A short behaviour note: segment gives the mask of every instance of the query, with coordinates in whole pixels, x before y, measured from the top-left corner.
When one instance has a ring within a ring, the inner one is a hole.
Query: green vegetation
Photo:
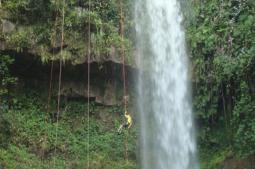
[[[115,57],[120,57],[119,53],[122,45],[122,40],[120,34],[120,5],[118,1],[114,0],[99,0],[91,1],[91,9],[88,10],[89,4],[89,0],[71,0],[67,1],[57,0],[16,0],[12,1],[8,0],[1,0],[0,18],[1,16],[0,42],[4,44],[3,50],[0,56],[0,75],[1,79],[0,94],[0,167],[15,169],[42,168],[86,168],[88,161],[88,146],[90,154],[89,159],[91,168],[117,169],[122,168],[136,168],[136,133],[135,128],[128,132],[118,135],[116,131],[122,121],[122,115],[123,111],[120,106],[114,107],[105,107],[92,104],[90,123],[88,127],[87,105],[82,102],[75,102],[61,103],[61,115],[58,125],[55,120],[56,108],[56,100],[53,99],[50,112],[46,111],[47,96],[45,95],[46,91],[41,90],[41,86],[35,89],[25,86],[25,89],[19,89],[23,79],[18,80],[10,74],[9,68],[14,61],[11,57],[14,51],[19,58],[19,53],[31,53],[40,57],[39,59],[46,63],[52,60],[57,60],[61,58],[59,50],[61,39],[61,27],[64,26],[64,48],[61,59],[76,64],[83,63],[87,58],[89,36],[91,37],[91,60],[102,62],[108,59],[113,50],[117,53]],[[131,41],[125,38],[123,42],[128,62],[130,60]],[[125,34],[128,35],[131,22],[129,22],[128,15],[125,15]],[[4,24],[3,20],[10,22],[15,26],[13,30],[9,30]],[[129,14],[127,10],[130,5],[128,2],[123,4],[124,14]],[[106,122],[99,117],[102,113],[109,116]],[[126,151],[125,145],[127,141],[127,147],[128,161],[124,160]],[[62,18],[64,15],[64,25],[62,25]],[[10,56],[3,54],[2,53],[10,53]],[[91,29],[88,36],[89,25]],[[88,143],[88,134],[90,138]]]
[[[217,147],[218,150],[223,149],[220,154],[224,154],[226,147],[233,152],[233,156],[244,157],[255,154],[255,120],[254,116],[255,108],[255,80],[255,40],[254,42],[255,33],[254,29],[255,23],[255,5],[254,1],[244,0],[239,1],[235,0],[222,1],[218,0],[214,0],[203,3],[199,3],[198,1],[194,1],[196,19],[189,27],[188,32],[188,36],[192,58],[194,76],[193,80],[194,92],[194,105],[199,123],[199,128],[200,132],[199,137],[200,146],[207,147],[208,153],[216,151],[211,147]],[[207,168],[215,168],[215,166]]]
[[[136,168],[136,156],[135,152],[136,142],[135,128],[127,133],[117,134],[117,129],[121,121],[121,116],[122,110],[118,107],[110,107],[106,108],[102,106],[96,106],[92,104],[90,123],[89,127],[87,121],[87,105],[81,102],[70,102],[64,106],[61,114],[59,123],[52,122],[51,113],[45,112],[45,102],[43,98],[40,98],[38,94],[31,90],[26,90],[26,94],[22,94],[15,98],[16,102],[9,109],[2,112],[1,117],[0,163],[2,167],[15,169],[42,168],[72,168],[86,168],[88,160],[87,156],[89,145],[90,157],[90,167],[95,168],[115,169],[122,168]],[[125,159],[125,144],[126,140],[128,144],[128,163]],[[99,117],[102,112],[108,115],[108,121],[104,121]],[[88,131],[90,138],[88,144]],[[128,134],[128,140],[125,139]],[[53,102],[52,107],[55,106]]]
[[[214,169],[218,167],[225,159],[231,155],[231,153],[230,151],[223,148],[220,150],[211,150],[213,149],[207,150],[201,150],[201,164],[200,164],[202,169]]]
[[[87,59],[88,47],[88,34],[89,20],[91,25],[91,34],[92,60],[100,62],[109,59],[113,51],[120,53],[122,40],[120,34],[120,5],[118,0],[91,0],[91,11],[87,10],[89,0],[68,0],[64,5],[62,0],[0,0],[1,4],[0,9],[0,117],[0,165],[8,169],[51,168],[55,163],[58,168],[86,168],[87,164],[88,130],[90,134],[90,165],[94,168],[114,169],[125,168],[137,168],[136,146],[137,132],[135,128],[129,132],[121,135],[116,135],[116,130],[121,121],[121,107],[106,107],[93,104],[89,129],[87,124],[86,103],[75,101],[62,104],[60,121],[58,127],[58,139],[56,143],[56,124],[53,117],[56,110],[56,101],[52,100],[50,113],[46,111],[47,96],[39,89],[23,89],[17,92],[15,86],[21,83],[9,70],[15,60],[11,57],[14,51],[16,55],[29,53],[39,57],[45,64],[51,60],[60,60],[60,49],[62,17],[65,13],[64,30],[64,50],[61,58],[74,64],[82,63]],[[201,169],[214,169],[226,159],[230,157],[239,158],[244,158],[255,154],[255,31],[255,0],[219,0],[201,1],[195,0],[190,3],[194,9],[194,17],[188,19],[190,7],[185,6],[186,12],[187,41],[192,62],[194,106],[195,117],[198,124],[198,140]],[[132,64],[131,54],[133,49],[132,38],[133,24],[131,11],[132,1],[123,1],[123,7],[125,16],[125,34],[124,45],[128,57],[127,60]],[[1,23],[3,19],[12,22],[16,27],[10,32],[4,32]],[[128,133],[129,163],[125,162],[125,140]],[[110,120],[106,122],[99,117],[100,111],[110,115]],[[6,47],[1,49],[2,42]]]
[[[16,28],[14,31],[4,34],[2,38],[6,43],[19,52],[31,50],[41,57],[43,61],[55,60],[60,58],[60,54],[57,49],[60,47],[61,37],[62,19],[64,14],[64,49],[62,59],[70,61],[74,64],[83,63],[88,52],[88,30],[90,24],[91,30],[91,56],[93,60],[100,61],[104,58],[108,58],[114,47],[116,52],[120,52],[122,41],[119,33],[120,11],[119,2],[115,0],[111,0],[103,1],[99,0],[91,1],[91,9],[88,11],[89,1],[87,0],[70,0],[65,2],[61,0],[52,1],[50,0],[40,0],[36,1],[30,0],[19,0],[11,1],[7,0],[2,2],[2,9],[7,12],[3,18],[11,21],[16,24]],[[123,43],[126,50],[127,56],[130,56],[131,45],[131,41],[125,38]],[[126,34],[128,35],[131,24],[128,20],[125,22]],[[127,2],[123,5],[123,9],[127,9],[131,5]],[[55,50],[55,55],[52,55],[52,50]],[[128,15],[123,17],[128,19]]]
[[[0,83],[0,101],[3,101],[4,103],[4,98],[7,98],[9,95],[9,91],[11,87],[11,86],[15,84],[17,80],[17,78],[11,76],[9,69],[10,66],[14,61],[10,56],[6,55],[1,55],[0,53],[0,78],[1,76]]]

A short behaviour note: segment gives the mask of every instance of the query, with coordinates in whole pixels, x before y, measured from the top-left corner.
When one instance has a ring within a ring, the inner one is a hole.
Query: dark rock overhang
[[[118,105],[122,104],[123,92],[123,71],[122,73],[123,66],[121,63],[117,63],[110,61],[103,62],[90,62],[90,90],[89,95],[87,90],[88,66],[87,62],[80,64],[74,65],[70,62],[65,62],[63,66],[61,92],[61,96],[66,100],[80,100],[87,101],[88,96],[97,103],[100,104],[110,106]],[[7,54],[14,58],[15,60],[14,64],[11,67],[11,72],[13,76],[18,77],[19,81],[18,82],[20,87],[22,88],[26,86],[34,88],[40,87],[47,91],[48,89],[50,78],[51,66],[53,63],[53,76],[52,80],[53,88],[53,98],[57,99],[57,91],[59,71],[59,62],[57,59],[56,61],[43,63],[40,59],[40,57],[32,54],[26,51],[20,52],[13,50],[5,50],[0,52],[0,54]],[[125,65],[127,78],[127,85],[129,89],[134,88],[133,76],[135,69],[129,66]]]

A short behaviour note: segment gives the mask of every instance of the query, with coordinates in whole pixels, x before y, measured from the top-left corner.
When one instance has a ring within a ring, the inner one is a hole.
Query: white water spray
[[[136,0],[135,17],[137,40],[137,50],[138,58],[137,63],[140,70],[138,84],[139,102],[141,129],[141,161],[142,169],[199,169],[196,157],[196,146],[194,134],[194,125],[192,115],[192,107],[190,103],[189,80],[188,58],[185,46],[185,33],[182,27],[182,16],[180,8],[180,4],[178,0]]]

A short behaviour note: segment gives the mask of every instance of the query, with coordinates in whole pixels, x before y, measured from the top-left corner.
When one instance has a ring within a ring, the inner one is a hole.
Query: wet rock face
[[[113,62],[109,62],[101,63],[93,62],[90,66],[90,89],[88,93],[87,70],[87,64],[73,65],[66,63],[63,67],[62,74],[61,89],[60,93],[63,101],[80,101],[87,102],[88,97],[96,103],[107,106],[112,106],[121,105],[123,102],[123,92],[122,69],[122,65]],[[51,63],[46,64],[42,64],[40,60],[36,56],[32,56],[17,54],[14,65],[12,65],[11,71],[13,75],[19,79],[19,88],[29,87],[32,88],[41,88],[47,93],[49,89],[49,85],[51,68]],[[59,62],[54,62],[52,85],[52,95],[56,100],[58,93]],[[127,72],[128,76],[131,74]],[[127,79],[127,85],[129,83]]]
[[[11,22],[7,20],[3,19],[1,19],[2,31],[4,33],[8,33],[12,32],[15,28],[15,25]]]
[[[86,83],[87,82],[82,82],[64,81],[62,84],[61,95],[68,100],[76,100],[81,99],[85,100],[89,97],[97,103],[104,105],[109,106],[119,105],[121,102],[121,98],[122,97],[118,96],[119,90],[116,81],[101,82],[91,84],[90,86],[90,90],[88,93],[88,87]]]
[[[3,41],[0,40],[0,50],[4,50],[5,49],[5,45]]]
[[[248,157],[250,158],[240,160],[232,159],[227,160],[217,169],[255,169],[255,156],[251,157]]]

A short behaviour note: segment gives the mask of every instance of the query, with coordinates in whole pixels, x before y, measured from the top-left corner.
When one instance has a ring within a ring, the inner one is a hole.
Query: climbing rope
[[[45,112],[49,113],[50,109],[50,105],[52,92],[52,87],[53,73],[54,63],[52,59],[51,64],[50,74],[49,87],[48,98],[46,110],[48,110]],[[54,56],[54,52],[53,50],[53,54]]]
[[[88,130],[87,141],[88,142],[87,147],[87,168],[89,169],[90,167],[90,62],[91,46],[91,15],[91,1],[89,0],[89,16],[88,35],[88,45],[87,62],[87,93],[87,126]]]
[[[59,119],[60,109],[61,93],[61,88],[62,72],[62,63],[63,65],[62,60],[63,52],[64,36],[64,30],[65,14],[65,0],[63,0],[62,15],[62,19],[61,36],[61,45],[60,52],[59,67],[59,71],[58,88],[58,96],[57,109],[57,113],[56,122],[55,139],[54,156],[54,160],[53,165],[54,163],[54,168],[56,168],[56,158],[55,160],[56,156],[57,147],[58,137],[58,127]]]
[[[124,20],[123,7],[122,0],[119,1],[120,9],[120,27],[121,43],[121,48],[122,64],[122,70],[123,82],[123,86],[124,102],[124,112],[127,112],[127,97],[126,92],[127,94],[126,85],[126,78],[125,61],[125,55],[124,38]],[[128,137],[126,133],[125,135],[125,154],[126,164],[128,164]]]
[[[52,49],[53,47],[52,53],[52,57],[50,71],[49,88],[48,93],[48,97],[46,109],[46,112],[49,114],[51,107],[50,109],[50,105],[52,94],[52,87],[53,73],[54,63],[53,58],[55,55],[56,38],[57,26],[57,20],[58,16],[56,14],[55,18],[53,30],[52,41]],[[47,123],[48,119],[46,114],[45,113],[44,121],[45,125]],[[46,141],[46,134],[42,141]],[[45,150],[43,147],[43,157],[45,154]],[[56,0],[55,2],[55,7],[56,5]]]
[[[57,24],[57,18],[58,18],[56,14],[55,18],[53,30],[52,45],[53,50],[52,51],[52,58],[51,63],[50,74],[49,87],[48,98],[47,105],[46,109],[49,114],[50,109],[50,105],[52,93],[52,86],[53,74],[54,62],[53,58],[55,55],[56,40]],[[56,5],[56,0],[55,2],[55,7]]]
[[[121,48],[122,64],[122,71],[123,81],[123,85],[124,101],[124,109],[126,112],[127,108],[127,103],[126,92],[127,94],[126,89],[126,78],[125,61],[125,55],[124,38],[124,18],[123,11],[122,0],[120,0],[120,26],[121,42]]]

